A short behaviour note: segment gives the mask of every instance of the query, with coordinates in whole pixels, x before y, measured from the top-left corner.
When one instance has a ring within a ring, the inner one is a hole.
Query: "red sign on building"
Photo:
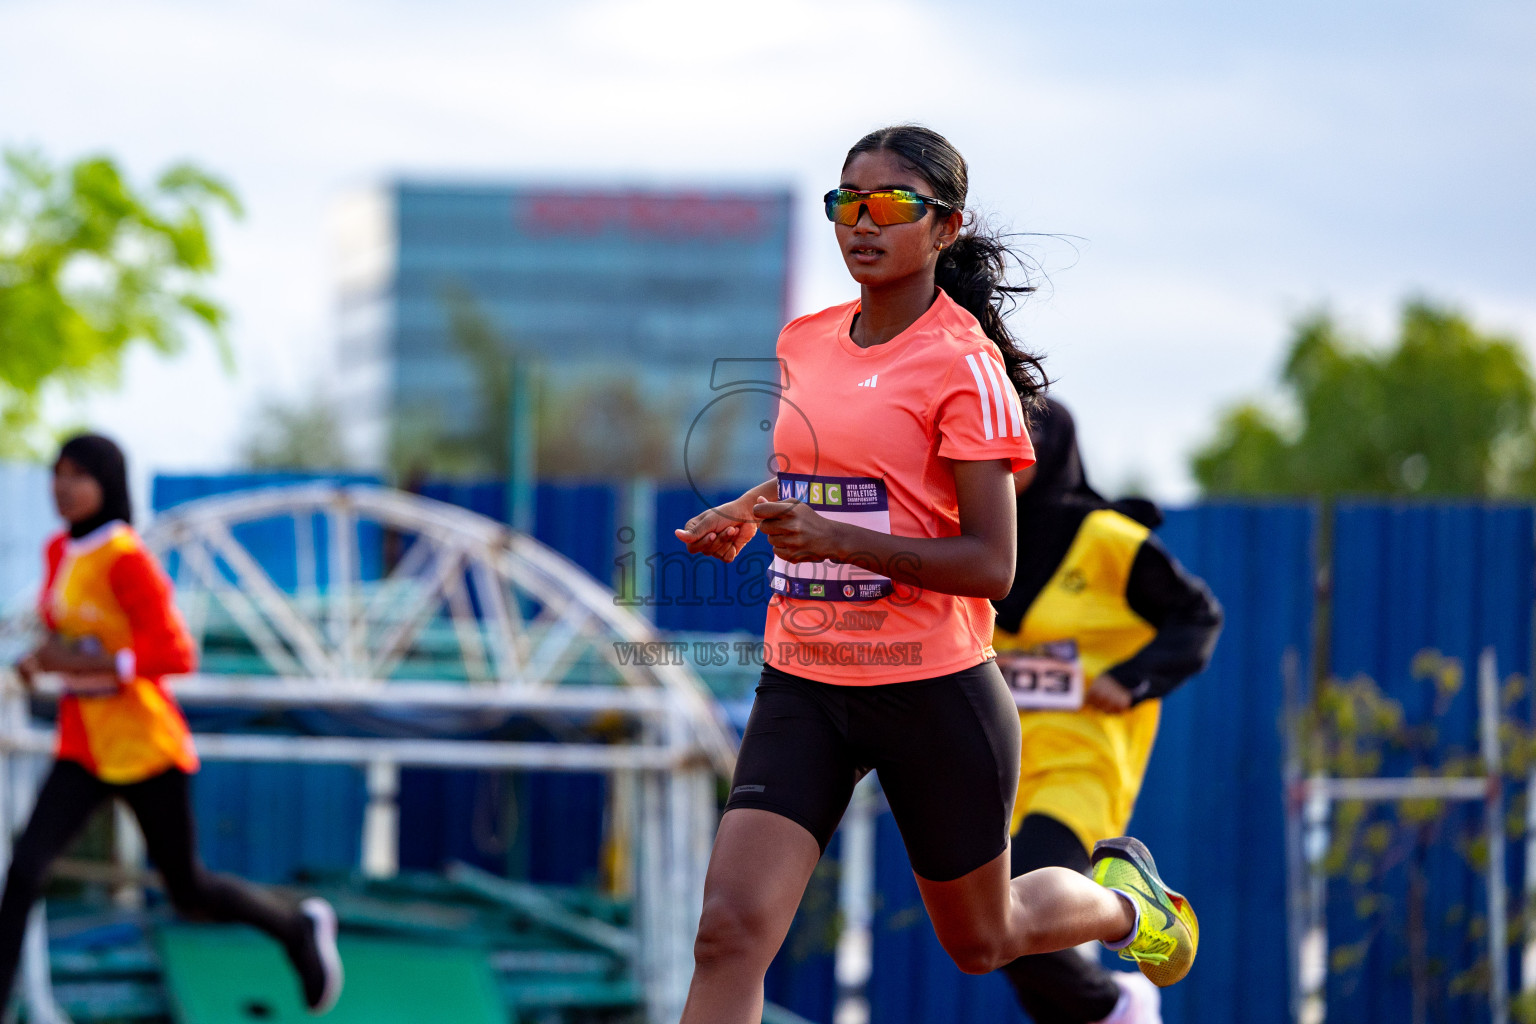
[[[536,237],[574,236],[593,237],[612,232],[655,239],[756,240],[769,228],[772,217],[772,199],[690,193],[663,194],[643,192],[571,192],[524,193],[514,202],[513,215],[523,233]]]

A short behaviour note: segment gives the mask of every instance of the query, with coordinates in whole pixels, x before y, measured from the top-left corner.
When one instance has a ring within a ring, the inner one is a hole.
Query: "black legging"
[[[1002,968],[1014,989],[1020,1005],[1036,1024],[1086,1024],[1102,1020],[1113,1011],[1121,990],[1098,961],[1089,960],[1073,948],[1055,952],[1022,957]],[[1028,814],[1012,841],[1011,872],[1014,877],[1044,866],[1062,866],[1087,874],[1090,867],[1089,855],[1074,832],[1055,818],[1040,814]]]
[[[160,872],[173,905],[185,915],[217,921],[250,923],[289,948],[302,938],[304,923],[299,909],[240,879],[207,871],[197,857],[188,775],[176,768],[135,784],[117,785],[104,782],[76,762],[57,761],[39,793],[30,820],[15,846],[0,904],[0,1007],[4,1006],[13,985],[29,912],[40,894],[56,858],[62,854],[96,808],[111,797],[120,797],[130,806],[144,834],[149,857]]]

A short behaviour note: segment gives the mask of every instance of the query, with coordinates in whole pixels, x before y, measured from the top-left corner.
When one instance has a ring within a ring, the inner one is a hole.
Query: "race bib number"
[[[884,481],[872,478],[839,477],[778,473],[780,499],[803,501],[821,516],[881,533],[890,534],[889,504]],[[775,556],[768,570],[768,585],[777,594],[800,600],[867,602],[890,596],[895,589],[889,578],[852,564],[828,561],[791,563]]]
[[[1070,652],[1063,649],[1001,652],[997,657],[997,663],[1014,697],[1016,705],[1020,710],[1079,710],[1083,707],[1085,687],[1081,662],[1077,659],[1075,644],[1070,644]],[[1059,648],[1063,645],[1049,645]]]

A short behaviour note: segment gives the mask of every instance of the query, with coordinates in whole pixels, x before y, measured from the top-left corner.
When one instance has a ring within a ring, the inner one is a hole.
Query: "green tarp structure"
[[[329,1024],[508,1024],[508,1013],[483,950],[380,937],[343,935],[339,941],[348,981],[338,1005],[322,1019],[308,1015],[303,1005],[296,979],[281,948],[270,939],[250,929],[175,924],[157,931],[167,993],[177,1024],[312,1024],[319,1019]]]

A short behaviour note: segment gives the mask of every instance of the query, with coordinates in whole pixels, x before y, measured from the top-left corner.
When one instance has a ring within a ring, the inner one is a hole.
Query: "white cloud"
[[[1321,301],[1387,330],[1401,296],[1421,289],[1536,343],[1536,287],[1526,266],[1536,221],[1536,79],[1528,73],[1536,19],[1522,4],[1253,4],[1214,11],[1206,4],[878,3],[705,4],[702,0],[601,0],[555,5],[284,0],[259,6],[155,0],[14,0],[0,7],[0,143],[37,143],[58,160],[104,148],[143,176],[188,155],[234,179],[251,217],[218,233],[226,264],[216,287],[234,309],[240,376],[224,379],[205,350],[172,364],[136,357],[122,395],[91,402],[90,413],[124,436],[143,464],[174,468],[223,464],[261,395],[301,395],[330,372],[331,274],[325,226],[328,204],[346,187],[399,174],[680,183],[788,183],[798,190],[796,310],[842,301],[852,291],[814,203],[854,138],[884,121],[921,119],[949,135],[972,162],[974,201],[1014,228],[1082,235],[1081,258],[1046,242],[1053,285],[1021,313],[1020,329],[1047,351],[1079,413],[1093,473],[1108,484],[1136,475],[1168,494],[1188,493],[1184,456],[1221,406],[1269,381],[1292,314]]]

